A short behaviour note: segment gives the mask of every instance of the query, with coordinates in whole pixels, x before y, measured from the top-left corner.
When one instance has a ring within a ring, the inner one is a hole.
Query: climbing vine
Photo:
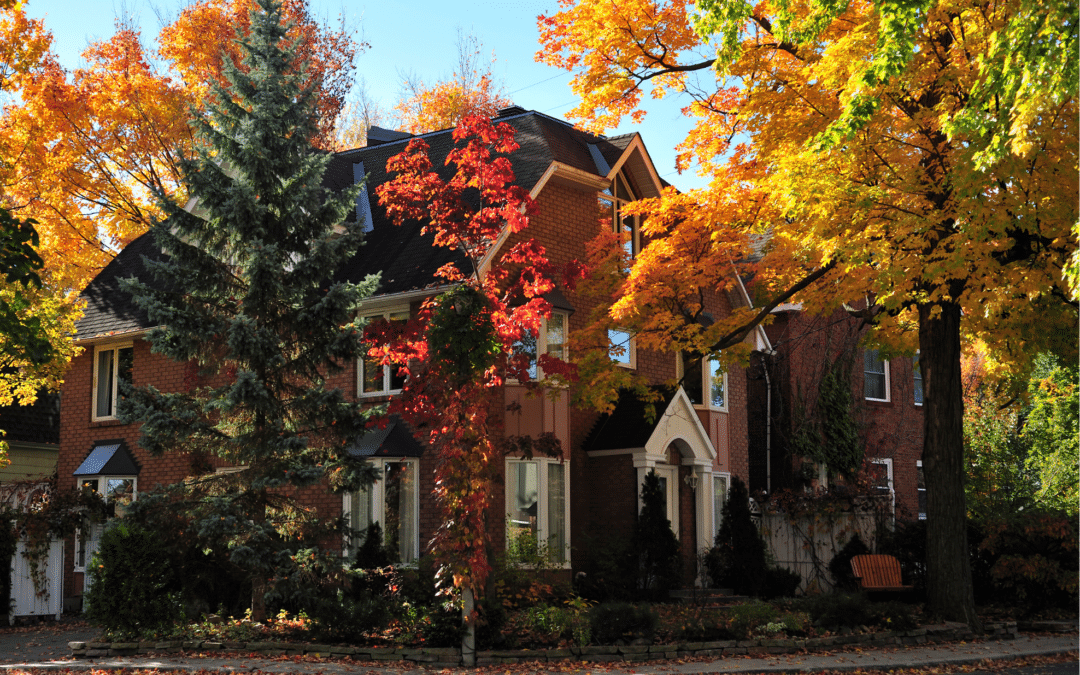
[[[864,448],[855,414],[856,401],[851,388],[851,379],[854,360],[854,352],[845,352],[828,365],[818,384],[817,398],[812,407],[802,402],[795,408],[791,449],[796,454],[827,466],[830,472],[851,481],[863,466]]]
[[[107,507],[101,496],[94,492],[73,488],[62,490],[57,488],[55,474],[48,482],[26,481],[6,485],[0,500],[3,504],[0,514],[0,569],[9,569],[19,540],[23,540],[25,545],[23,554],[29,565],[31,578],[38,596],[47,600],[49,596],[46,565],[51,541],[72,536],[79,527],[85,529],[92,523],[103,522],[107,516]],[[9,607],[11,588],[10,575],[0,575],[0,602],[8,602],[1,607]]]

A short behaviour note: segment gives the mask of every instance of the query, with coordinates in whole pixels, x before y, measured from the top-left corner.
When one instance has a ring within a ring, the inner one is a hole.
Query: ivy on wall
[[[856,476],[862,465],[864,457],[864,446],[856,416],[856,402],[851,385],[855,354],[854,350],[847,350],[827,365],[818,385],[817,399],[812,407],[801,402],[795,409],[791,448],[793,453],[827,466],[831,474],[838,475],[850,480]]]

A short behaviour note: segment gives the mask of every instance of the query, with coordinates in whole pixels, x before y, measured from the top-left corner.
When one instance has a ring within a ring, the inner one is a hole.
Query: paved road
[[[904,667],[928,667],[952,664],[975,664],[985,660],[1074,652],[1079,648],[1077,634],[1039,635],[1022,634],[1016,640],[990,640],[931,646],[843,651],[814,654],[779,655],[765,658],[728,658],[681,663],[673,662],[622,666],[618,669],[596,668],[589,664],[573,664],[580,673],[603,670],[608,675],[708,675],[728,673],[791,673],[824,671],[886,670]],[[91,640],[98,634],[95,629],[80,623],[0,631],[0,671],[29,667],[78,670],[109,668],[134,668],[184,670],[214,670],[228,672],[300,673],[307,675],[399,675],[427,673],[431,671],[370,663],[334,662],[300,662],[228,655],[216,658],[194,658],[172,655],[167,658],[121,657],[71,660],[66,642]],[[1063,665],[1027,667],[1010,671],[1015,675],[1075,675],[1080,669],[1080,663],[1074,660]],[[516,665],[515,672],[544,672],[546,667],[539,663],[535,671]],[[558,670],[565,672],[570,663],[565,663]]]

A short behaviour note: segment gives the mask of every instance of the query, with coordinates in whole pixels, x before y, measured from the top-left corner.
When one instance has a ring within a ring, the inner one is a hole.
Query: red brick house
[[[505,508],[488,521],[530,531],[547,544],[558,566],[573,570],[589,533],[629,533],[636,517],[641,480],[649,470],[657,470],[664,482],[669,517],[687,555],[712,544],[717,514],[731,476],[751,477],[746,372],[723,372],[710,362],[681,363],[677,355],[637,350],[628,335],[613,331],[610,338],[625,347],[620,365],[637,370],[659,385],[681,379],[685,384],[669,393],[655,423],[645,424],[636,401],[626,399],[608,416],[570,406],[567,393],[555,398],[525,396],[523,387],[507,383],[502,396],[521,407],[505,416],[508,436],[552,432],[562,443],[564,459],[506,458],[502,492],[493,498]],[[118,279],[134,276],[147,279],[142,259],[160,254],[146,234],[129,245],[85,290],[86,314],[77,327],[77,341],[85,351],[72,362],[63,391],[58,469],[61,484],[82,485],[119,502],[195,473],[231,470],[205,458],[176,453],[154,458],[138,445],[138,425],[122,425],[115,417],[118,379],[174,391],[190,385],[195,370],[152,353],[142,337],[152,325],[119,287]],[[637,218],[617,217],[621,203],[658,195],[663,185],[639,134],[598,137],[541,114],[511,107],[500,112],[498,120],[514,126],[520,149],[510,157],[518,183],[536,200],[538,210],[524,236],[537,239],[554,264],[583,259],[605,216],[627,232],[632,254],[642,246]],[[362,307],[366,317],[407,318],[436,289],[435,271],[457,254],[433,246],[418,224],[395,227],[374,199],[373,188],[387,180],[386,160],[404,149],[408,135],[373,128],[368,147],[336,154],[324,182],[335,190],[368,175],[366,190],[357,200],[355,215],[366,223],[366,244],[340,274],[353,282],[381,271],[381,287]],[[343,497],[309,488],[301,498],[328,518],[345,515],[356,530],[378,521],[403,563],[421,556],[438,523],[432,498],[434,459],[399,421],[357,439],[352,454],[375,465],[383,477],[369,489]],[[567,353],[567,336],[584,327],[591,302],[573,293],[556,292],[549,298],[556,309],[536,340],[536,353]],[[374,403],[385,401],[402,387],[392,369],[360,359],[335,381],[346,393]],[[81,595],[89,536],[67,546],[65,596]],[[425,135],[434,165],[439,166],[452,146],[449,130]],[[750,299],[742,289],[731,297],[714,295],[708,311],[718,317]],[[751,335],[756,350],[770,350],[764,329]]]
[[[751,453],[749,472],[751,492],[801,488],[811,479],[820,485],[823,478],[800,470],[803,461],[791,452],[790,439],[802,408],[811,405],[825,369],[842,357],[851,359],[851,382],[854,404],[853,414],[864,446],[866,468],[874,485],[892,497],[898,518],[925,518],[925,486],[922,480],[923,412],[922,378],[917,367],[917,358],[882,359],[876,350],[863,350],[858,344],[865,331],[862,321],[840,311],[830,316],[811,316],[795,305],[782,305],[774,311],[773,322],[765,328],[774,351],[770,354],[755,354],[747,373],[751,401],[749,429],[751,447],[763,450]]]

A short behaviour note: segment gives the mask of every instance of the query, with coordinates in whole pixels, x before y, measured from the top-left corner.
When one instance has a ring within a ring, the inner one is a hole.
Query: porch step
[[[715,606],[739,604],[750,599],[746,596],[735,595],[731,589],[708,588],[704,589],[677,589],[669,591],[669,598],[684,603],[695,603],[700,605]]]

